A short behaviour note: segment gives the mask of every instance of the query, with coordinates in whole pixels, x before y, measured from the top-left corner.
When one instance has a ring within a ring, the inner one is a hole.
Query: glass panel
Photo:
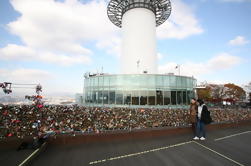
[[[86,100],[88,103],[91,103],[91,92],[89,90],[87,93]]]
[[[103,91],[103,104],[108,104],[108,91]]]
[[[148,94],[148,104],[151,105],[155,105],[156,93],[156,91],[149,91]]]
[[[181,77],[176,76],[178,77],[176,77],[177,87],[180,88],[182,87],[182,81]]]
[[[164,105],[169,105],[171,102],[171,92],[169,91],[164,91]]]
[[[98,77],[94,77],[96,78],[93,78],[94,84],[94,86],[98,86]]]
[[[118,105],[122,105],[123,103],[123,95],[122,91],[116,91],[116,104]]]
[[[88,83],[88,87],[91,88],[92,86],[92,78],[87,79],[89,80]]]
[[[188,104],[191,100],[191,99],[195,97],[194,94],[194,92],[192,91],[187,91],[187,98]]]
[[[125,91],[127,92],[124,92],[124,104],[129,105],[131,105],[131,93],[129,91]]]
[[[148,97],[147,93],[149,92],[145,91],[140,91],[140,105],[147,105],[147,95]]]
[[[147,89],[148,85],[148,82],[146,81],[147,79],[147,75],[139,75],[137,80],[134,81],[140,82],[139,83],[138,87],[139,85],[141,89]]]
[[[98,77],[99,87],[103,87],[103,76],[99,76],[101,77]]]
[[[157,105],[163,105],[163,92],[161,91],[156,91],[157,99]]]
[[[182,77],[182,87],[185,88],[187,87],[187,83],[186,79],[188,79],[186,77]]]
[[[188,104],[187,101],[186,91],[183,91],[183,104],[186,105]]]
[[[110,86],[111,87],[115,87],[117,82],[116,81],[116,77],[114,76],[110,76],[109,82]]]
[[[102,104],[103,94],[102,96],[102,91],[98,91],[98,103],[101,104]]]
[[[170,87],[171,87],[175,88],[176,86],[176,76],[170,76]]]
[[[154,90],[156,89],[155,78],[155,76],[153,75],[148,75],[146,80],[145,81],[147,84],[149,88],[149,89]]]
[[[124,75],[120,75],[116,76],[116,83],[117,81],[116,86],[121,86],[125,85],[124,79]]]
[[[164,79],[164,87],[170,87],[170,80],[169,82],[170,78],[169,76],[165,76]]]
[[[176,101],[176,91],[171,91],[171,103],[172,105],[176,105],[177,104]]]
[[[177,104],[180,105],[182,104],[182,91],[177,91]]]
[[[94,91],[93,94],[93,98],[92,96],[93,102],[94,103],[98,103],[98,91]]]
[[[137,76],[133,75],[126,75],[124,80],[123,84],[127,85],[129,87],[136,87],[140,84],[137,83],[140,82],[136,79],[138,79]]]
[[[110,91],[109,94],[109,104],[115,104],[115,91]]]
[[[139,95],[138,91],[132,91],[132,105],[139,105]]]
[[[163,88],[163,76],[159,75],[157,75],[156,78],[156,83],[157,87],[161,88],[162,86]]]
[[[104,77],[104,86],[109,86],[109,77]]]
[[[84,83],[84,87],[89,87],[89,79],[86,79],[85,77]]]

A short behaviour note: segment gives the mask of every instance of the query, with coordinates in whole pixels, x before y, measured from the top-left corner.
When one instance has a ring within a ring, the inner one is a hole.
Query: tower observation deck
[[[156,27],[164,23],[169,17],[171,13],[171,4],[170,0],[111,0],[108,5],[107,9],[107,13],[110,20],[113,24],[121,28],[122,28],[122,46],[120,62],[121,70],[122,74],[135,74],[144,73],[157,74],[157,62],[156,39]]]
[[[128,10],[136,8],[145,8],[151,10],[155,15],[156,22],[156,26],[158,26],[165,22],[169,17],[171,13],[171,4],[169,0],[111,0],[108,6],[108,8],[107,13],[109,18],[112,23],[119,27],[122,27],[122,18],[123,16]]]

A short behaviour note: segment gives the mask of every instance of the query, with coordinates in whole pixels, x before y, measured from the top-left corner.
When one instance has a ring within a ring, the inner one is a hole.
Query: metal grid
[[[111,0],[108,5],[107,10],[107,14],[111,22],[117,26],[121,28],[122,26],[122,18],[124,13],[129,10],[135,8],[145,8],[150,10],[155,14],[156,18],[156,26],[158,26],[165,22],[169,17],[171,13],[171,4],[170,0]]]

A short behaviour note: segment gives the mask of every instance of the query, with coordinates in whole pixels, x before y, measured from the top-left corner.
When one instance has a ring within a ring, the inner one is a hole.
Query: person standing
[[[191,124],[192,130],[194,135],[196,135],[196,124],[197,120],[196,113],[197,115],[198,106],[195,98],[192,98],[191,101],[189,112],[190,117],[189,118]]]
[[[211,123],[212,121],[211,117],[210,116],[210,112],[208,110],[207,106],[205,105],[203,100],[199,99],[197,100],[198,104],[197,120],[196,127],[196,136],[192,139],[197,140],[205,140],[206,138],[206,136],[205,125]]]

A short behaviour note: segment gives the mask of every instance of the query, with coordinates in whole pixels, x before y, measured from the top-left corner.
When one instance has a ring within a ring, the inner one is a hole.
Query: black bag
[[[213,122],[212,118],[211,117],[210,112],[207,108],[207,106],[203,106],[203,111],[202,120],[205,124],[209,124]]]

